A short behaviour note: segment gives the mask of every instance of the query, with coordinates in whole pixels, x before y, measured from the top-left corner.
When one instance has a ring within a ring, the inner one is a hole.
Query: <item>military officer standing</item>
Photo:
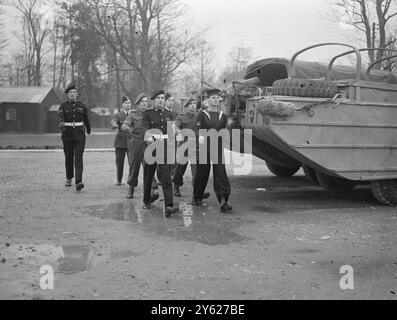
[[[129,113],[129,114],[123,123],[120,129],[129,137],[127,142],[128,148],[129,172],[127,183],[129,187],[127,198],[131,200],[134,196],[134,191],[138,184],[138,178],[141,164],[145,165],[143,161],[146,144],[144,140],[144,136],[145,130],[143,126],[143,112],[147,109],[148,101],[146,94],[142,93],[136,97],[134,108]],[[155,180],[152,181],[152,191],[151,202],[157,200],[159,196],[156,192],[157,188],[157,184]]]
[[[66,177],[65,186],[70,187],[72,184],[72,180],[75,174],[75,182],[76,190],[80,191],[84,186],[82,179],[83,171],[83,156],[86,139],[85,130],[89,136],[91,129],[88,116],[88,109],[83,103],[77,100],[77,91],[76,86],[72,84],[66,88],[65,93],[68,97],[68,100],[62,103],[57,114],[60,118],[59,125],[62,131],[62,138],[65,157]]]
[[[122,125],[131,109],[131,99],[126,96],[122,97],[122,110],[114,115],[111,121],[112,129],[117,130],[117,134],[114,142],[116,162],[116,176],[117,180],[116,184],[119,186],[122,185],[122,180],[124,168],[124,161],[128,150],[127,141],[127,134],[121,130]]]
[[[204,192],[207,185],[211,168],[211,149],[217,150],[217,163],[213,163],[213,181],[215,194],[221,206],[221,212],[228,212],[232,210],[232,208],[228,203],[229,197],[231,192],[231,188],[224,162],[224,153],[222,143],[218,137],[217,146],[210,146],[210,140],[207,136],[206,154],[206,163],[198,163],[194,184],[192,205],[199,206],[203,205]],[[199,112],[196,121],[197,129],[205,129],[207,130],[214,129],[218,132],[227,127],[227,116],[221,111],[219,111],[219,90],[215,89],[208,89],[207,94],[208,108]],[[205,137],[201,136],[199,138],[199,143],[201,144],[205,143]]]
[[[159,90],[154,92],[151,98],[153,102],[153,109],[147,110],[143,113],[143,124],[145,128],[145,134],[149,143],[155,139],[159,139],[162,144],[163,142],[164,150],[164,159],[163,163],[159,163],[155,162],[151,164],[146,163],[144,167],[144,209],[150,209],[152,180],[157,169],[159,180],[160,180],[164,196],[165,212],[165,216],[168,217],[172,214],[178,212],[180,208],[174,207],[173,190],[171,176],[172,165],[167,163],[167,144],[168,146],[167,122],[172,121],[172,113],[164,109],[165,95],[163,90]],[[160,137],[150,133],[150,129],[156,129],[161,131]]]
[[[167,93],[165,95],[165,100],[164,109],[170,112],[172,116],[171,115],[171,120],[174,121],[175,121],[178,115],[178,113],[177,112],[173,110],[173,108],[175,104],[175,100],[173,96],[171,94]],[[174,177],[176,169],[176,163],[171,166],[171,177]],[[173,126],[173,130],[175,131],[175,122],[171,125]],[[176,150],[178,148],[175,148],[175,152]]]
[[[178,115],[175,121],[176,129],[176,136],[178,137],[181,130],[186,129],[190,129],[196,134],[197,101],[193,98],[189,98],[184,105],[185,112]],[[180,188],[183,184],[183,178],[187,168],[189,162],[183,163],[177,159],[177,163],[175,173],[173,177],[174,189],[174,196],[181,197]],[[197,169],[196,164],[191,164],[192,182],[193,186]],[[188,137],[185,137],[184,141],[178,141],[178,148],[185,144],[189,140]],[[203,196],[203,200],[207,198],[211,195],[206,191]],[[194,142],[196,144],[197,140],[196,136]],[[184,156],[187,156],[187,150]]]

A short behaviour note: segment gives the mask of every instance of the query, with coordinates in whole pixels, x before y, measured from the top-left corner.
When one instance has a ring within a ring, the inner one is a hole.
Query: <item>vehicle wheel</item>
[[[291,96],[306,97],[329,98],[333,97],[337,94],[338,90],[336,84],[330,81],[322,80],[300,79],[281,79],[273,82],[273,95],[280,95]]]
[[[300,168],[301,167],[286,167],[278,165],[275,164],[269,161],[266,161],[267,166],[271,172],[275,175],[279,177],[289,177],[295,174]]]
[[[313,169],[305,165],[302,166],[302,167],[306,178],[311,182],[315,184],[315,185],[319,185],[319,183],[316,176],[316,171]]]
[[[377,181],[372,181],[371,184],[371,190],[375,198],[382,204],[390,206],[394,206],[397,205],[397,180],[381,180]]]
[[[353,181],[345,179],[334,177],[327,175],[324,174],[320,172],[316,172],[316,177],[318,182],[320,186],[329,191],[336,192],[346,192],[350,191],[355,187],[356,183]]]

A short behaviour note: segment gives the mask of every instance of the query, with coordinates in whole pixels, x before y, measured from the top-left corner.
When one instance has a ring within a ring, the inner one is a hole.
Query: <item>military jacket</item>
[[[116,113],[115,116],[112,118],[111,123],[112,125],[116,125],[118,126],[118,130],[117,134],[115,138],[114,145],[115,148],[120,148],[127,149],[127,133],[122,131],[121,128],[123,123],[127,117],[127,114],[123,111]]]
[[[173,121],[171,112],[165,109],[158,109],[154,109],[146,110],[143,114],[143,124],[145,128],[145,130],[152,129],[159,129],[163,134],[167,134],[167,122],[172,121]]]
[[[89,135],[91,132],[91,128],[88,116],[88,110],[86,106],[81,102],[77,100],[76,101],[68,100],[61,104],[58,112],[59,122],[73,123],[83,123],[83,126],[65,126],[62,130],[62,140],[67,141],[85,141],[85,130]]]
[[[142,112],[138,110],[131,110],[129,114],[122,124],[121,129],[123,132],[127,134],[130,138],[143,139],[145,131],[145,129],[143,125],[143,112]]]
[[[183,129],[190,129],[194,131],[196,131],[196,121],[197,113],[193,112],[195,113],[186,112],[186,113],[179,114],[176,118],[175,122],[177,127],[182,130]]]

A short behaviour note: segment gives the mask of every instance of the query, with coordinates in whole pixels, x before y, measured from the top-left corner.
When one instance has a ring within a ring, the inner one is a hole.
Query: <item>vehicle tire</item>
[[[372,181],[371,184],[371,190],[375,198],[382,204],[390,206],[396,206],[397,204],[397,180],[381,180],[377,181]]]
[[[300,168],[301,167],[286,167],[278,165],[275,164],[269,161],[266,161],[267,166],[270,171],[275,175],[279,177],[289,177],[294,175]]]
[[[281,79],[273,82],[273,95],[295,96],[302,97],[332,98],[337,94],[338,90],[336,84],[330,81],[323,80],[301,79]]]
[[[344,192],[348,192],[352,190],[355,186],[357,184],[353,181],[327,175],[320,172],[316,172],[316,177],[318,182],[320,186],[329,191],[341,193]]]
[[[302,166],[302,167],[306,178],[311,182],[316,185],[319,185],[319,183],[316,176],[316,171],[313,169],[305,165]]]

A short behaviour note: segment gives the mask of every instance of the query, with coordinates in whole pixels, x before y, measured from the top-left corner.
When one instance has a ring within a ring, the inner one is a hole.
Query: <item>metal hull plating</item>
[[[252,129],[254,138],[265,142],[296,161],[326,174],[352,180],[363,181],[390,179],[397,179],[397,85],[379,88],[366,84],[368,88],[356,84],[340,86],[340,92],[345,96],[330,103],[330,99],[286,96],[273,96],[273,100],[293,103],[297,110],[294,116],[288,117],[275,117],[262,112],[257,107],[257,101],[263,97],[252,98],[247,101],[246,113],[241,122],[243,128]],[[383,97],[375,102],[368,102],[367,95]],[[352,100],[346,97],[355,97]]]

